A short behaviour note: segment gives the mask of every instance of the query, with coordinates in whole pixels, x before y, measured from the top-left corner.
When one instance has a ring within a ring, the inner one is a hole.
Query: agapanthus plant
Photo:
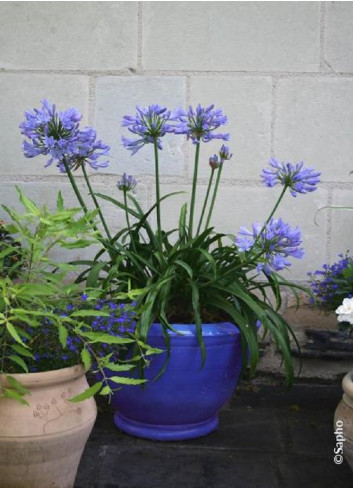
[[[277,273],[291,265],[291,258],[301,258],[303,252],[299,227],[291,227],[275,214],[286,192],[290,191],[293,196],[316,190],[320,174],[302,164],[280,164],[272,159],[269,168],[262,173],[264,184],[270,187],[280,184],[283,188],[273,209],[263,225],[255,224],[250,232],[244,227],[235,241],[227,235],[216,232],[212,225],[213,212],[220,188],[223,166],[231,164],[231,149],[223,143],[217,154],[200,159],[202,149],[211,140],[229,141],[229,134],[218,131],[228,121],[222,110],[213,106],[173,110],[152,104],[147,108],[137,107],[137,114],[123,117],[122,126],[135,135],[136,139],[122,137],[123,144],[133,156],[144,146],[150,147],[155,160],[155,204],[144,212],[131,191],[137,182],[132,176],[124,174],[117,184],[123,197],[94,193],[87,177],[88,189],[98,208],[97,199],[108,201],[126,213],[127,226],[113,236],[107,231],[107,240],[100,240],[102,248],[78,279],[111,292],[126,292],[126,284],[143,291],[137,300],[136,336],[145,342],[152,322],[160,322],[165,330],[166,344],[168,349],[168,333],[173,327],[173,323],[194,323],[204,361],[206,355],[202,334],[202,323],[218,321],[232,321],[240,328],[243,340],[244,365],[247,363],[247,347],[250,351],[252,372],[258,361],[257,325],[260,321],[265,331],[269,332],[282,353],[288,381],[292,380],[293,372],[290,351],[291,328],[278,311],[281,303],[281,287],[305,289],[284,279]],[[167,133],[176,137],[183,135],[192,142],[195,152],[190,200],[181,206],[177,229],[163,230],[161,226],[161,205],[164,199],[173,197],[178,192],[160,196],[159,154],[163,149],[163,139]],[[209,161],[210,175],[200,215],[195,217],[195,204],[197,197],[199,163]],[[152,229],[149,219],[155,212],[157,219],[157,230]],[[273,307],[267,292],[272,291],[278,303]],[[74,174],[68,172],[75,190]],[[104,261],[105,250],[110,256]]]

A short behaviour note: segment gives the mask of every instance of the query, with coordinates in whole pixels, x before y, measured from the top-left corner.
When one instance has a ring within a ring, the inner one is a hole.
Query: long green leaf
[[[6,323],[6,327],[8,331],[15,341],[22,345],[24,348],[28,348],[28,346],[23,342],[18,333],[15,327],[8,321]]]
[[[201,350],[202,362],[202,366],[204,366],[206,357],[205,346],[202,334],[202,323],[200,311],[199,295],[199,291],[197,286],[195,282],[191,282],[192,298],[192,303],[195,317],[196,331],[199,344]]]
[[[22,358],[17,355],[9,355],[7,358],[18,365],[19,366],[27,373],[28,373],[28,368],[26,364]]]
[[[136,379],[127,377],[115,376],[111,376],[113,377],[109,377],[109,381],[119,384],[128,385],[138,385],[142,384],[146,382],[146,379]]]
[[[82,393],[72,398],[68,399],[70,402],[74,402],[74,403],[83,401],[93,396],[100,390],[102,386],[102,382],[100,381],[98,382],[97,382],[87,389]]]

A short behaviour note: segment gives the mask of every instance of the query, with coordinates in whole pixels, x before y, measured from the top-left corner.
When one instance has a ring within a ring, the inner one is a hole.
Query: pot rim
[[[353,370],[352,370],[345,375],[342,381],[342,387],[345,393],[352,399],[353,399]]]
[[[228,335],[236,336],[240,335],[240,331],[238,327],[234,324],[230,322],[216,322],[214,323],[202,323],[202,331],[203,337],[214,336],[230,336]],[[182,336],[196,336],[196,323],[171,323],[171,326],[181,334],[179,335],[174,332],[169,330],[168,332],[171,336],[175,337]],[[159,335],[162,328],[161,323],[152,323],[151,327],[148,334],[151,336]]]
[[[6,387],[10,387],[12,385],[6,380],[6,376],[9,375],[17,380],[22,385],[26,387],[41,387],[63,383],[80,377],[85,375],[85,370],[82,364],[78,364],[73,366],[49,371],[42,372],[6,374],[0,374],[0,384]]]

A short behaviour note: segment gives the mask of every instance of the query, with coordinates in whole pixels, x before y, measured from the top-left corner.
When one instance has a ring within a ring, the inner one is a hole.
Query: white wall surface
[[[216,207],[214,223],[219,230],[235,234],[241,225],[250,226],[252,221],[265,219],[279,191],[262,186],[259,175],[271,156],[294,163],[302,161],[322,172],[322,182],[318,191],[310,195],[286,198],[280,215],[289,222],[302,227],[306,257],[293,266],[289,275],[292,279],[305,280],[307,272],[335,259],[338,253],[353,247],[353,214],[324,210],[318,216],[319,227],[314,225],[314,214],[319,207],[331,204],[353,205],[353,177],[348,174],[353,168],[353,2],[0,2],[0,137],[1,141],[0,186],[0,202],[18,206],[14,186],[19,183],[38,202],[54,203],[57,189],[63,188],[68,205],[77,205],[65,176],[59,174],[54,166],[44,170],[44,160],[25,158],[21,151],[22,137],[18,128],[25,110],[39,106],[41,98],[47,98],[61,109],[74,105],[84,114],[84,121],[97,129],[99,137],[113,148],[110,167],[94,174],[93,182],[98,188],[117,196],[115,181],[125,171],[138,177],[139,183],[136,191],[145,209],[153,203],[153,165],[151,148],[146,147],[132,158],[120,144],[121,116],[133,112],[136,104],[160,103],[170,107],[215,103],[228,115],[233,159],[225,167],[222,188]],[[163,193],[179,190],[190,191],[192,172],[192,148],[180,137],[173,136],[166,139],[161,162]],[[208,178],[208,157],[218,149],[219,144],[209,143],[202,147],[200,177],[200,198],[204,193]],[[163,220],[166,226],[172,226],[177,217],[177,205],[185,199],[177,197],[165,204]],[[105,205],[108,220],[115,228],[122,223],[122,215]]]

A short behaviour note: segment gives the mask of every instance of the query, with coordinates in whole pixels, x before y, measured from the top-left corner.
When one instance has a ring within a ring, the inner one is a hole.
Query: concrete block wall
[[[214,223],[220,231],[236,234],[240,226],[265,220],[280,190],[264,188],[258,175],[272,155],[283,161],[304,162],[322,172],[322,182],[318,191],[310,195],[286,198],[280,214],[286,221],[302,227],[306,257],[293,265],[288,277],[305,282],[307,272],[335,259],[338,253],[352,248],[353,213],[328,210],[319,212],[317,227],[313,219],[318,208],[328,205],[353,205],[352,179],[349,175],[353,165],[353,2],[142,2],[4,2],[0,4],[0,92],[1,128],[0,201],[17,206],[14,184],[23,185],[27,193],[39,202],[54,203],[57,189],[63,188],[69,206],[76,203],[65,175],[60,175],[54,166],[44,169],[45,160],[24,158],[21,149],[22,138],[18,128],[25,110],[39,106],[41,98],[47,98],[61,109],[76,106],[84,115],[83,123],[96,127],[100,138],[112,147],[111,166],[92,175],[94,185],[116,196],[115,181],[125,171],[140,180],[136,191],[145,209],[154,202],[152,148],[146,147],[133,157],[121,146],[120,137],[124,132],[120,126],[122,115],[134,112],[135,105],[162,104],[172,107],[215,103],[229,116],[230,145],[235,157],[225,166],[221,193],[216,205]],[[181,136],[166,137],[161,158],[162,188],[165,193],[177,190],[190,191],[192,174],[192,148]],[[203,196],[208,179],[208,157],[218,150],[219,144],[209,143],[202,146],[199,196]],[[188,197],[179,196],[168,201],[164,207],[163,222],[170,228],[177,219],[178,205]],[[122,223],[122,216],[106,205],[104,209],[111,224],[116,227]]]

